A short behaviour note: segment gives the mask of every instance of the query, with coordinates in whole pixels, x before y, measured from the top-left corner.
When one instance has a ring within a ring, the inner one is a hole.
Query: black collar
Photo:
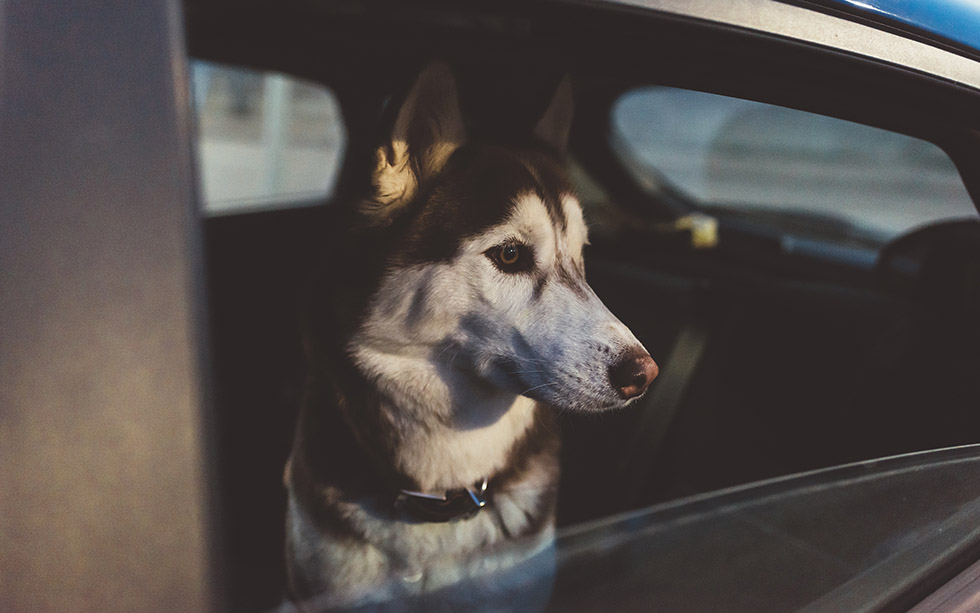
[[[446,491],[444,495],[439,495],[401,489],[395,505],[402,508],[418,519],[430,522],[444,522],[471,517],[485,507],[489,498],[488,489],[488,480],[484,478],[472,486]]]

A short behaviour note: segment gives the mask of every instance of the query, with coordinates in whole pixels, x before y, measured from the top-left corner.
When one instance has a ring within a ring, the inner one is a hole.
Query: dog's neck
[[[354,356],[360,370],[375,392],[366,398],[369,405],[362,409],[375,414],[390,447],[386,450],[395,470],[413,480],[421,491],[438,492],[467,486],[486,477],[491,477],[506,467],[515,444],[525,435],[535,420],[535,401],[487,384],[468,374],[425,359],[366,348]]]

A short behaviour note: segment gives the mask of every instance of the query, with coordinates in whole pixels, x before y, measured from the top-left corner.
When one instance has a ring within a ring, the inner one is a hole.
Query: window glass
[[[613,134],[620,154],[640,180],[652,190],[670,188],[703,206],[742,211],[782,211],[836,218],[884,240],[921,225],[944,219],[978,215],[953,163],[943,151],[929,142],[855,123],[796,110],[704,93],[664,87],[647,87],[628,92],[616,103],[612,119]]]
[[[318,203],[331,194],[345,146],[345,131],[338,103],[332,92],[322,86],[277,73],[256,71],[199,61],[192,63],[192,94],[198,125],[198,172],[205,214],[212,215]]]

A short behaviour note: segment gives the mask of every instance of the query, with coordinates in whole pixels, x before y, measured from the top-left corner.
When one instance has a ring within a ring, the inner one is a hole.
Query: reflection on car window
[[[976,546],[980,463],[975,446],[866,462],[773,481],[681,501],[614,518],[558,537],[559,572],[551,610],[625,610],[646,609],[713,611],[853,611],[908,610],[895,605],[911,592],[913,603],[922,582],[963,562],[956,557]]]
[[[699,92],[663,87],[647,87],[628,92],[616,104],[611,122],[620,154],[647,185],[665,184],[703,205],[744,211],[760,210],[814,213],[838,218],[887,239],[933,221],[978,215],[951,159],[937,146],[918,139],[838,119],[760,103]]]
[[[345,134],[339,106],[333,94],[324,87],[281,74],[255,71],[194,60],[192,64],[192,94],[198,125],[198,170],[205,214],[211,215],[320,202],[331,193],[343,154]]]

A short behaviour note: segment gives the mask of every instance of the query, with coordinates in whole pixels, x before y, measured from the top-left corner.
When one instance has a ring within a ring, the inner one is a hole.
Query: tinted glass
[[[627,611],[810,611],[817,612],[907,610],[923,597],[922,587],[939,585],[976,557],[957,557],[975,550],[980,534],[976,519],[980,510],[980,460],[977,446],[896,457],[811,473],[672,503],[563,531],[549,548],[538,541],[521,541],[484,554],[487,572],[416,600],[410,580],[394,576],[388,590],[393,599],[358,611],[448,610]],[[448,560],[427,570],[428,577],[455,576],[458,560]]]

